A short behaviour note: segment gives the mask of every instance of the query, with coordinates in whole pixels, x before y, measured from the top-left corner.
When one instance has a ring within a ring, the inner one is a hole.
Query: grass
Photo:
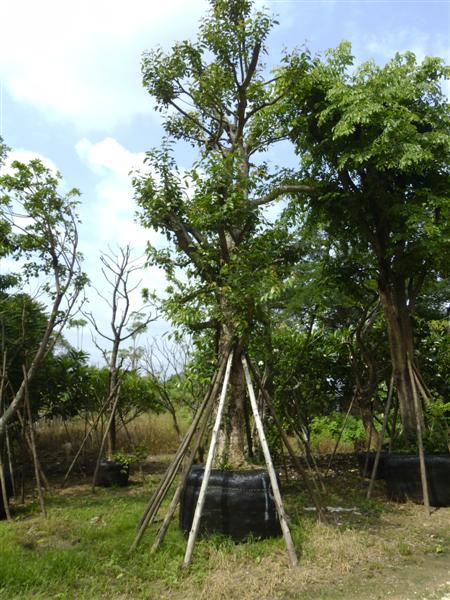
[[[0,522],[0,598],[15,599],[141,599],[201,599],[214,600],[236,598],[246,600],[303,598],[408,598],[392,595],[396,585],[400,594],[416,576],[418,589],[430,584],[431,592],[419,597],[434,598],[433,592],[450,580],[448,569],[450,554],[450,509],[437,510],[429,520],[424,519],[422,507],[410,504],[400,505],[385,502],[379,486],[375,498],[368,503],[364,498],[366,484],[353,471],[333,471],[326,482],[329,490],[325,503],[334,506],[357,507],[357,512],[335,513],[327,524],[317,523],[314,513],[303,510],[310,504],[297,480],[293,479],[284,486],[287,510],[291,519],[293,538],[299,554],[300,566],[294,569],[290,568],[282,538],[236,544],[220,536],[200,540],[196,546],[192,568],[186,572],[180,569],[186,542],[175,521],[161,550],[153,556],[149,551],[157,525],[147,532],[140,547],[133,555],[127,554],[138,522],[159,475],[153,474],[143,486],[136,483],[125,489],[98,489],[94,495],[86,483],[55,492],[48,499],[48,520],[41,518],[36,502],[15,508],[15,523]],[[388,595],[385,582],[390,582]]]
[[[179,440],[174,429],[172,419],[168,413],[157,414],[147,413],[139,416],[127,425],[127,432],[119,425],[117,436],[117,447],[127,451],[132,449],[131,446],[144,446],[152,455],[169,454],[175,452],[179,444]],[[80,418],[74,418],[64,422],[60,420],[43,420],[38,423],[36,435],[39,456],[44,458],[49,457],[54,461],[55,455],[62,461],[67,457],[66,452],[71,456],[78,449],[86,433],[84,420]],[[85,446],[85,455],[95,457],[103,434],[100,427],[98,432],[93,432]],[[182,433],[187,429],[191,416],[186,412],[180,411],[177,416]]]

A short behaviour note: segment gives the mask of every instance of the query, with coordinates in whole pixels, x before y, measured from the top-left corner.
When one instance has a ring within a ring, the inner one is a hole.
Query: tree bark
[[[397,390],[400,411],[404,434],[407,440],[415,441],[416,433],[416,418],[413,393],[413,384],[408,367],[409,358],[414,362],[414,339],[410,311],[408,306],[405,281],[388,270],[389,269],[380,270],[379,285],[379,292],[387,327],[395,386]]]
[[[223,427],[219,433],[217,455],[217,464],[222,466],[225,464],[237,469],[247,463],[246,427],[245,405],[247,401],[243,370],[241,360],[243,341],[237,341],[230,375],[229,388]],[[234,337],[233,325],[224,323],[222,327],[221,337],[219,343],[219,350],[221,353]]]

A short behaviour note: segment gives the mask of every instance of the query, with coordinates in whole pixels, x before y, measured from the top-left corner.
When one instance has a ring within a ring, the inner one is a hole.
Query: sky
[[[141,167],[145,152],[159,144],[163,134],[160,114],[155,111],[152,99],[142,87],[140,69],[141,53],[158,45],[168,50],[176,40],[195,39],[198,22],[209,5],[204,0],[130,0],[126,2],[95,0],[16,0],[4,3],[1,11],[0,60],[0,134],[12,150],[11,157],[23,160],[37,156],[61,171],[66,188],[77,187],[82,193],[80,209],[80,248],[85,257],[85,269],[97,288],[104,289],[101,278],[99,256],[102,251],[114,251],[130,242],[135,257],[143,257],[146,241],[159,242],[157,233],[143,229],[137,222],[129,171]],[[357,61],[372,59],[382,65],[398,51],[412,50],[420,60],[427,55],[440,56],[450,63],[450,0],[270,0],[256,3],[276,14],[279,22],[269,40],[268,65],[277,65],[282,52],[305,44],[314,52],[322,52],[344,40],[350,40]],[[100,355],[91,342],[89,331],[68,330],[65,335],[73,344],[89,352],[94,363],[101,364]],[[163,272],[153,267],[141,272],[142,286],[161,293],[165,285]],[[100,326],[107,329],[107,310],[91,287],[88,292],[90,310],[97,316]],[[148,337],[160,336],[170,328],[160,319],[149,326]],[[185,147],[179,147],[177,158],[180,167],[188,167],[193,157]],[[133,308],[140,307],[139,288],[133,297]]]

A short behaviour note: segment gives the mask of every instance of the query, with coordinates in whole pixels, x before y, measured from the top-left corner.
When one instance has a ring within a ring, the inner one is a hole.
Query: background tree
[[[10,247],[9,255],[20,263],[20,285],[35,281],[40,295],[48,301],[46,320],[40,336],[27,349],[23,365],[26,375],[20,379],[0,419],[0,441],[5,434],[7,425],[14,417],[24,399],[27,386],[32,382],[45,358],[61,335],[62,331],[76,307],[77,299],[87,279],[81,270],[78,249],[77,217],[76,212],[78,190],[74,189],[65,194],[60,194],[59,187],[61,176],[53,173],[38,160],[33,160],[26,164],[15,161],[11,165],[12,173],[0,176],[0,223],[6,223]],[[8,353],[8,349],[4,345],[2,351]]]
[[[412,386],[408,365],[411,360],[417,376],[421,377],[415,347],[412,318],[423,287],[448,273],[449,229],[449,190],[450,116],[448,103],[442,91],[442,84],[450,72],[438,58],[427,58],[418,65],[413,54],[397,55],[382,68],[369,61],[356,68],[348,44],[342,44],[337,50],[329,53],[327,60],[312,58],[306,53],[295,53],[289,57],[280,88],[285,94],[286,125],[298,151],[305,180],[316,187],[316,193],[310,196],[307,205],[314,214],[320,214],[329,235],[335,238],[352,240],[352,245],[370,253],[377,272],[378,291],[386,322],[396,386],[405,434],[410,438],[415,436],[416,426]]]
[[[130,246],[128,245],[124,248],[120,248],[117,255],[104,253],[101,257],[103,277],[110,289],[110,295],[106,296],[106,292],[97,292],[110,309],[110,332],[107,333],[100,328],[92,312],[86,314],[96,333],[112,345],[108,350],[102,350],[108,369],[108,387],[105,399],[109,399],[111,424],[108,433],[108,447],[106,451],[110,460],[116,451],[116,420],[115,416],[121,385],[121,367],[128,354],[120,354],[122,344],[130,339],[136,339],[137,334],[143,331],[151,321],[155,319],[151,314],[143,317],[140,310],[136,319],[136,313],[131,310],[131,295],[140,285],[141,281],[133,282],[133,275],[142,268],[140,262],[132,259]]]

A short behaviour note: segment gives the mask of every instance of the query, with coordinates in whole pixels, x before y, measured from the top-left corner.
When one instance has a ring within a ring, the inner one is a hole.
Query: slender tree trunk
[[[413,331],[410,313],[407,302],[405,287],[405,282],[385,269],[380,275],[379,286],[379,293],[386,321],[394,376],[395,387],[398,394],[400,413],[405,437],[409,440],[415,440],[416,434],[416,419],[413,392],[413,384],[408,367],[409,356],[414,361],[414,348]]]
[[[119,344],[117,338],[114,343],[110,361],[108,384],[108,394],[111,398],[111,407],[115,406],[116,396],[119,392],[117,388],[117,383],[118,375],[117,364]],[[111,413],[111,424],[108,432],[107,447],[107,457],[110,461],[116,452],[117,446],[116,415]],[[116,391],[114,395],[114,390]]]

